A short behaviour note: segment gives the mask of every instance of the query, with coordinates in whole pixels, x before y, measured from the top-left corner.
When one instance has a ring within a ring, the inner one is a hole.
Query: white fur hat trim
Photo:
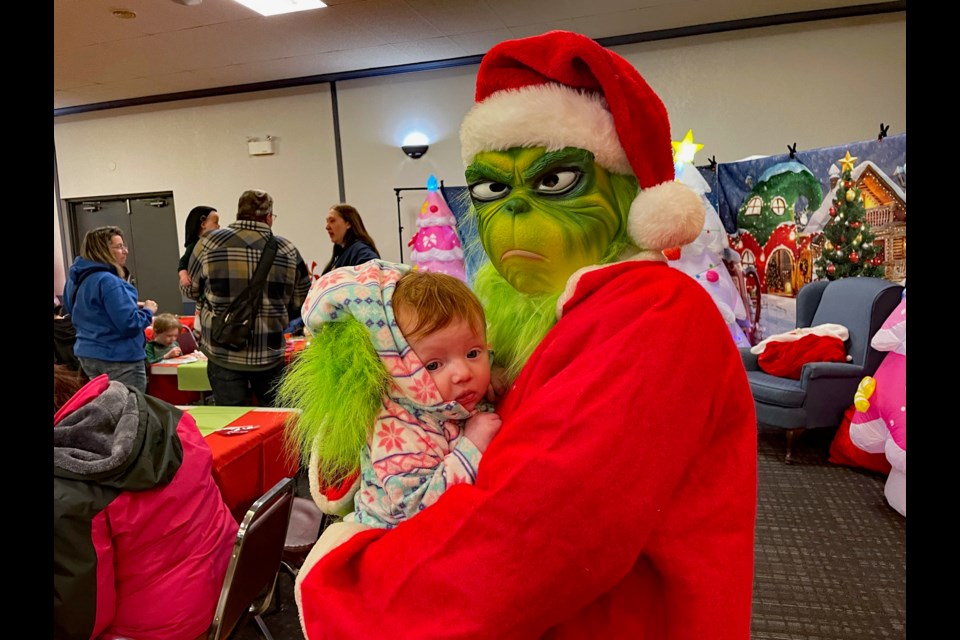
[[[849,337],[849,332],[847,328],[842,325],[831,323],[825,323],[815,326],[795,329],[791,331],[771,336],[767,338],[751,348],[750,352],[755,355],[759,355],[763,353],[767,345],[774,342],[792,342],[797,341],[803,337],[810,335],[814,335],[824,337],[835,337],[845,342]]]
[[[633,171],[619,140],[612,115],[605,100],[600,94],[580,91],[563,85],[550,83],[499,91],[478,103],[468,112],[460,128],[461,152],[464,165],[469,165],[478,153],[484,151],[501,151],[516,147],[544,147],[549,151],[555,151],[568,146],[592,151],[597,163],[613,173],[633,175]]]

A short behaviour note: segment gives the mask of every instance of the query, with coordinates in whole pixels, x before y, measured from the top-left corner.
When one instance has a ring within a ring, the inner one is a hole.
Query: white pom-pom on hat
[[[687,186],[679,182],[667,182],[641,191],[631,205],[628,220],[628,233],[636,245],[642,249],[661,251],[665,249],[690,243],[697,238],[704,225],[705,215],[703,204],[700,196]]]

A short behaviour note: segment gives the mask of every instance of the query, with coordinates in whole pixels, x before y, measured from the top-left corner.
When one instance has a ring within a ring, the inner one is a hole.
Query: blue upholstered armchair
[[[857,387],[863,377],[875,373],[885,354],[877,351],[870,346],[873,336],[901,300],[902,286],[883,279],[866,277],[851,277],[830,281],[815,281],[803,287],[797,297],[796,328],[813,327],[828,323],[843,325],[848,331],[847,354],[853,359],[849,362],[816,362],[804,364],[800,380],[779,377],[765,373],[758,366],[758,357],[745,348],[740,350],[754,398],[758,424],[786,429],[787,442],[786,463],[792,463],[792,444],[804,429],[839,427],[847,408],[852,405]]]

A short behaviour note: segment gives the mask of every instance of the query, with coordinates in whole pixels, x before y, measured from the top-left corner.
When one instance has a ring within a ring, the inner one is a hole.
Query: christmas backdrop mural
[[[719,165],[717,169],[718,213],[742,262],[751,290],[750,298],[761,306],[756,340],[795,328],[795,297],[801,288],[814,279],[872,275],[898,282],[906,278],[906,134],[831,147]]]

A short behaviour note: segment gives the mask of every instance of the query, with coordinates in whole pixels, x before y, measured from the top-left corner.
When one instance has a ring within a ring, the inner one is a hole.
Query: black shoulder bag
[[[240,351],[246,348],[252,334],[253,327],[259,311],[267,275],[273,263],[277,250],[278,242],[275,236],[271,236],[264,248],[256,270],[248,286],[230,303],[222,316],[213,314],[210,340],[213,344],[233,351]]]

